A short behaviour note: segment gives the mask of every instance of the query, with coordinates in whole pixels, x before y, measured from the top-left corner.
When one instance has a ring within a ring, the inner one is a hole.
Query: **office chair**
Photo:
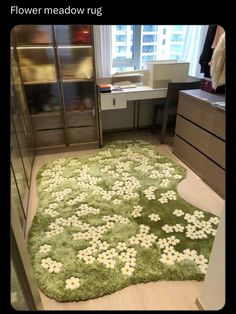
[[[174,115],[176,116],[178,104],[179,91],[181,90],[200,89],[200,81],[196,81],[192,82],[170,83],[168,85],[167,97],[165,101],[159,103],[154,106],[154,111],[153,115],[152,128],[151,130],[154,135],[155,132],[157,115],[159,110],[164,111],[163,115],[160,140],[162,144],[163,142],[164,144],[166,134],[166,130],[168,122],[169,114]]]

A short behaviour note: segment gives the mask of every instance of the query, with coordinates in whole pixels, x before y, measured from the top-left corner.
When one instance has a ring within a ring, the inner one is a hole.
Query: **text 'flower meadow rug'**
[[[37,175],[37,184],[39,200],[38,207],[29,235],[29,249],[38,285],[44,294],[58,301],[77,301],[90,299],[109,294],[132,284],[162,280],[203,280],[206,272],[209,258],[219,218],[190,205],[179,196],[176,189],[177,183],[185,177],[187,170],[157,153],[157,147],[141,140],[115,141],[91,157],[71,158],[61,158],[48,163],[41,168]]]

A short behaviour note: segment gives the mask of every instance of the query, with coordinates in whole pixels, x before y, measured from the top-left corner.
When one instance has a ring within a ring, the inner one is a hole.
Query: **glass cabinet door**
[[[35,152],[34,144],[33,131],[27,104],[25,99],[24,94],[22,83],[20,79],[20,75],[15,58],[13,51],[13,47],[11,47],[11,112],[15,125],[18,138],[26,168],[30,168],[29,175],[30,175]]]
[[[91,26],[83,25],[54,25],[56,39],[59,65],[61,76],[61,81],[68,129],[69,141],[70,144],[76,143],[96,141],[97,137],[96,133],[95,90],[95,83],[94,79],[95,75],[94,70],[94,63],[92,39],[92,30]]]
[[[29,308],[23,291],[22,284],[21,284],[17,275],[16,272],[14,265],[11,260],[11,303],[12,307],[16,310],[29,310]]]
[[[25,216],[27,216],[28,199],[29,193],[29,187],[25,169],[22,158],[21,152],[19,146],[18,140],[16,134],[13,120],[12,119],[11,126],[11,163],[14,174],[15,179],[20,196],[24,211]]]
[[[26,224],[26,217],[22,204],[18,188],[13,169],[11,168],[11,206],[12,206],[16,209],[19,219],[22,229],[25,230]]]
[[[22,113],[19,108],[19,99],[16,98],[16,93],[14,93],[14,86],[11,86],[11,109],[12,123],[14,123],[15,132],[14,136],[18,139],[17,140],[19,146],[19,150],[22,157],[22,162],[23,162],[27,178],[28,183],[30,184],[30,179],[31,175],[32,165],[34,154],[33,142],[32,135],[32,130],[29,130],[28,127],[27,123],[25,120],[28,118],[24,115],[23,117]]]
[[[57,71],[57,64],[55,52],[55,48],[52,25],[18,25],[13,28],[13,33],[18,59],[20,69],[23,82],[28,105],[32,120],[33,127],[35,132],[36,144],[37,147],[42,146],[59,145],[65,143],[64,128],[64,123],[59,85]]]

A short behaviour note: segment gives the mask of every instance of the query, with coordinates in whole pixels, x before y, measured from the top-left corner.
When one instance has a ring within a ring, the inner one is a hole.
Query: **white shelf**
[[[54,84],[58,82],[56,81],[31,81],[27,82],[23,82],[24,85],[33,85],[48,84]]]
[[[62,49],[66,49],[73,48],[71,49],[76,49],[80,48],[78,49],[88,48],[92,48],[92,45],[74,45],[68,44],[70,45],[58,45],[57,48]]]
[[[45,46],[47,45],[43,46],[36,46],[30,45],[28,46],[19,46],[15,48],[18,50],[33,49],[53,49],[53,46],[49,45],[51,46]]]

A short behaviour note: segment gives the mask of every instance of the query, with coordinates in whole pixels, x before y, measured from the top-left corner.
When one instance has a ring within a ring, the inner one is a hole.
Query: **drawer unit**
[[[194,99],[183,94],[183,92],[180,92],[179,99],[178,110],[178,114],[183,116],[193,122],[199,125],[224,140],[225,140],[225,114],[224,110],[214,107],[205,101],[201,99]]]
[[[224,96],[215,95],[199,90],[180,91],[177,116],[173,149],[173,153],[189,166],[194,171],[211,187],[222,197],[224,198],[225,194],[225,110],[214,105],[214,102],[224,101]]]
[[[215,162],[222,167],[225,168],[225,142],[209,133],[208,132],[180,116],[177,116],[176,125],[176,133],[182,138],[201,152],[206,155]]]
[[[225,198],[225,170],[218,166],[204,155],[186,142],[177,135],[175,133],[174,141],[174,145],[173,150],[176,156],[189,166],[193,171],[218,193],[221,197]]]
[[[126,95],[124,94],[116,94],[110,93],[112,94],[101,94],[101,110],[110,110],[119,109],[123,109],[127,108],[127,102]]]

